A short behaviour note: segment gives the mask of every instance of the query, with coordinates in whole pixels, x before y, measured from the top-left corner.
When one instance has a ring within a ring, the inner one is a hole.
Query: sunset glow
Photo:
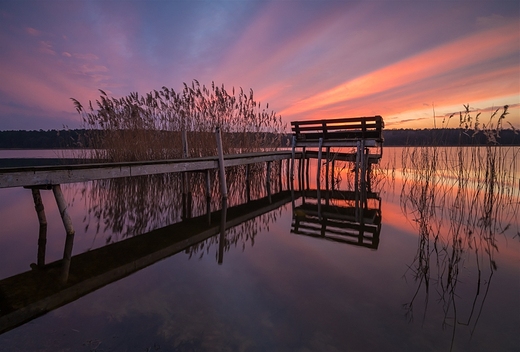
[[[443,1],[439,2],[351,1],[184,1],[162,2],[128,1],[28,1],[12,1],[0,2],[0,129],[47,129],[80,126],[80,120],[70,100],[71,96],[84,103],[98,98],[100,88],[117,98],[133,92],[145,93],[166,86],[177,90],[194,79],[205,85],[215,84],[254,90],[256,98],[281,115],[284,121],[357,116],[383,115],[387,128],[427,128],[435,126],[433,115],[440,117],[463,110],[463,104],[485,111],[505,105],[510,105],[509,122],[520,129],[520,13],[518,5],[511,1]]]

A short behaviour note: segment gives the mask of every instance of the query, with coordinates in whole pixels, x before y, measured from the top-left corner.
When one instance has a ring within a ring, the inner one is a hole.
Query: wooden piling
[[[31,188],[31,190],[38,218],[39,224],[38,250],[37,255],[37,264],[40,268],[45,265],[45,258],[47,238],[47,222],[43,204],[41,196],[40,190],[36,188]]]
[[[222,143],[222,139],[220,127],[216,127],[216,137],[218,156],[219,172],[221,191],[221,196],[226,199],[227,199],[227,189],[225,169]]]

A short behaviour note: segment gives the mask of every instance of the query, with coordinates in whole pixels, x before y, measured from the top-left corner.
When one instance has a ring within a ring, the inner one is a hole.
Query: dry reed
[[[282,134],[286,128],[281,119],[274,111],[269,111],[269,105],[262,106],[260,102],[255,101],[253,91],[246,92],[241,88],[236,93],[234,87],[229,94],[223,85],[219,87],[212,82],[211,87],[201,86],[197,80],[193,80],[191,87],[184,82],[184,88],[179,93],[167,87],[141,95],[133,93],[119,99],[110,97],[103,90],[94,107],[90,101],[86,109],[78,100],[72,98],[77,112],[81,115],[83,126],[87,130],[85,144],[94,150],[89,153],[88,158],[117,161],[156,160],[178,158],[182,156],[182,131],[187,132],[188,156],[195,157],[216,155],[215,129],[220,126],[223,136],[223,149],[226,154],[230,154],[275,149],[281,145]]]

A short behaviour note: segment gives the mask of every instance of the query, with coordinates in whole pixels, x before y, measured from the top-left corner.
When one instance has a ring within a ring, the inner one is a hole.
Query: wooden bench
[[[374,146],[381,145],[383,141],[382,132],[384,126],[384,122],[381,116],[374,116],[372,117],[361,117],[334,119],[313,120],[303,121],[292,121],[291,126],[296,145],[299,146],[317,146],[320,139],[322,139],[322,146],[354,146],[357,140],[365,140],[365,146]]]

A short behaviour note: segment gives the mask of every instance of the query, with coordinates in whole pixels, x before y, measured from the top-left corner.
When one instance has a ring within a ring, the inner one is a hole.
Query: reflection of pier
[[[179,252],[220,233],[219,250],[219,263],[223,257],[223,235],[224,231],[275,209],[291,201],[290,191],[284,191],[249,203],[214,212],[212,217],[213,221],[209,224],[205,215],[190,219],[87,252],[73,256],[66,267],[62,260],[38,266],[33,270],[0,280],[0,334],[79,298],[110,283],[125,277],[145,267]],[[64,275],[68,278],[66,282],[61,279]]]
[[[326,200],[324,205],[318,199],[319,191],[304,191],[302,195],[302,204],[293,208],[292,233],[330,240],[374,249],[378,248],[381,225],[381,201],[378,193],[366,192],[364,198],[355,191],[328,191],[323,195]],[[363,204],[357,204],[356,199],[363,199]],[[340,202],[341,205],[332,205]]]

